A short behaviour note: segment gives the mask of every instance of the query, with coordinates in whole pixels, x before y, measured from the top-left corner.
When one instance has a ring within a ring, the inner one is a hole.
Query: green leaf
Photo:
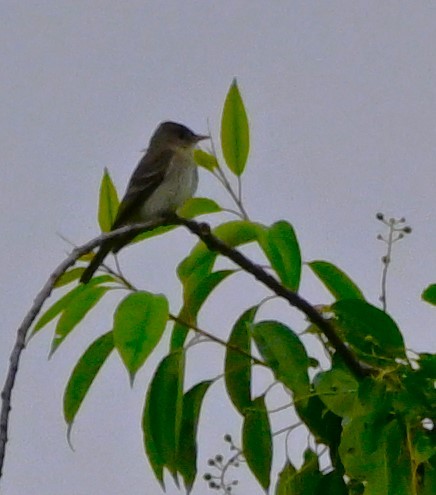
[[[70,426],[73,422],[79,409],[100,369],[114,348],[113,337],[112,331],[101,336],[90,345],[77,363],[69,379],[65,390],[63,406],[64,408],[64,419]]]
[[[178,440],[181,428],[183,401],[184,359],[184,353],[180,351],[166,356],[159,365],[153,377],[148,390],[143,416],[143,424],[144,444],[149,461],[158,480],[163,484],[163,467],[167,467],[175,478],[177,470],[177,456]]]
[[[321,281],[336,300],[345,299],[365,299],[362,293],[355,283],[339,268],[329,262],[317,260],[307,263],[314,273]]]
[[[190,493],[197,474],[197,443],[196,438],[201,406],[206,393],[213,381],[204,381],[197,384],[188,391],[183,397],[182,418],[177,453],[177,471],[182,475],[187,492]]]
[[[277,380],[281,381],[284,385],[292,391],[294,395],[294,402],[302,401],[303,403],[307,402],[310,392],[310,384],[308,374],[309,360],[305,349],[298,336],[288,327],[277,321],[263,321],[252,325],[251,330],[252,335],[260,353],[273,372]]]
[[[349,417],[353,412],[358,390],[358,383],[352,375],[341,369],[334,369],[324,372],[318,373],[314,379],[315,391],[330,410],[340,417]]]
[[[429,378],[436,380],[436,354],[424,353],[419,353],[419,366],[425,375]]]
[[[209,251],[204,242],[198,242],[194,247],[191,252],[179,265],[177,271],[180,280],[184,285],[188,278],[192,277],[200,280],[212,271],[213,266],[219,253]],[[241,221],[237,220],[224,223],[213,229],[212,233],[228,245],[234,247],[255,241],[265,228],[261,225],[247,221]]]
[[[268,414],[265,403],[264,395],[254,400],[250,409],[246,411],[242,433],[243,452],[248,466],[264,490],[267,491],[270,484],[270,476],[272,461],[272,437]]]
[[[144,240],[161,235],[165,234],[177,228],[177,226],[173,225],[167,225],[163,226],[159,226],[153,229],[145,231],[134,238],[131,242],[131,244],[135,244]]]
[[[210,274],[201,280],[189,278],[184,285],[184,304],[178,315],[180,319],[192,325],[196,325],[198,313],[206,300],[211,293],[222,281],[235,272],[234,270],[222,270]],[[171,343],[171,351],[182,348],[189,330],[189,326],[176,322],[173,329]]]
[[[69,270],[61,275],[56,281],[54,286],[57,288],[67,285],[72,282],[80,278],[80,277],[86,268],[81,267],[77,267],[70,270]]]
[[[143,291],[130,294],[120,302],[116,310],[114,317],[114,329],[113,327],[115,345],[130,375],[131,383],[136,373],[144,363],[159,342],[165,329],[169,314],[168,302],[165,296],[161,295],[157,295]]]
[[[98,216],[98,221],[102,232],[109,232],[111,229],[117,214],[119,203],[117,192],[109,174],[108,169],[106,167],[101,181],[99,199]]]
[[[312,495],[316,493],[322,481],[323,477],[319,469],[318,457],[314,452],[309,449],[307,449],[304,454],[304,462],[301,468],[297,471],[288,460],[279,475],[278,483],[276,489],[276,495]],[[325,486],[323,493],[328,494],[329,492],[325,491]]]
[[[251,393],[251,358],[235,350],[235,348],[250,354],[251,352],[251,342],[249,326],[253,323],[258,307],[254,306],[243,313],[234,325],[228,341],[228,347],[226,348],[225,365],[225,382],[227,391],[232,402],[238,411],[244,416],[246,409],[252,406]]]
[[[249,151],[249,129],[248,120],[244,104],[237,85],[236,79],[234,79],[225,100],[221,124],[221,142],[224,158],[229,168],[235,175],[239,176],[243,173],[246,163]]]
[[[198,165],[207,170],[212,172],[214,169],[218,167],[218,163],[216,157],[211,154],[204,151],[200,149],[195,149],[194,152],[194,159]]]
[[[111,288],[109,287],[86,284],[83,286],[83,290],[72,299],[65,308],[60,317],[56,326],[55,334],[51,344],[50,357],[54,353],[63,341],[84,318],[88,313]]]
[[[388,314],[378,308],[358,299],[350,299],[336,302],[330,307],[337,317],[339,326],[343,332],[345,339],[353,348],[360,358],[372,364],[375,363],[380,366],[392,366],[392,360],[406,357],[404,343],[402,335],[397,325]]]
[[[76,286],[57,301],[39,318],[33,329],[31,336],[35,334],[54,319],[77,297],[82,294],[86,287],[92,287],[105,282],[113,281],[112,277],[108,275],[93,278],[88,284]]]
[[[296,292],[299,286],[302,266],[300,249],[294,229],[290,224],[284,221],[279,221],[264,231],[260,244],[268,259],[283,285],[289,289]]]
[[[215,201],[208,198],[195,197],[187,200],[182,207],[178,209],[178,213],[181,217],[190,219],[202,215],[215,213],[223,211],[222,209]]]
[[[436,284],[431,284],[433,285],[429,285],[423,292],[422,295],[422,299],[427,302],[433,305],[436,305]]]
[[[143,438],[144,446],[148,460],[156,478],[159,482],[164,492],[165,488],[163,474],[163,470],[165,466],[165,462],[158,448],[157,441],[154,437],[155,427],[154,423],[155,421],[155,417],[151,415],[152,410],[150,407],[150,401],[151,385],[148,390],[143,412],[142,423]]]
[[[342,430],[341,424],[342,420],[328,409],[318,396],[311,396],[306,403],[296,402],[295,407],[299,416],[304,422],[307,427],[315,438],[318,443],[324,443],[330,447],[330,455],[334,458],[335,451],[339,443]]]
[[[295,491],[293,485],[293,480],[295,476],[297,470],[287,459],[284,466],[278,475],[278,480],[275,491],[275,495],[299,495]]]
[[[431,457],[435,455],[436,451],[436,439],[432,433],[426,430],[417,430],[414,435],[413,440],[413,460],[416,465],[422,463],[427,462]]]
[[[351,492],[346,485],[339,469],[337,468],[333,471],[331,471],[327,474],[322,476],[318,484],[318,488],[314,495],[356,495],[356,492]],[[307,492],[308,494],[311,492]]]
[[[77,258],[77,261],[81,261],[87,263],[91,261],[94,257],[95,255],[95,253],[91,251],[91,252],[86,253]]]
[[[423,482],[422,489],[419,493],[419,495],[434,495],[434,488],[436,485],[436,455],[433,455],[429,462],[418,467],[423,467]]]
[[[372,421],[364,416],[355,418],[345,425],[339,452],[347,475],[351,478],[365,483],[365,495],[408,495],[414,492],[412,488],[412,464],[406,444],[407,440],[400,424],[396,419],[386,418],[383,427],[378,426],[374,429]],[[367,450],[368,442],[375,446],[375,450]],[[370,443],[367,437],[374,437]]]

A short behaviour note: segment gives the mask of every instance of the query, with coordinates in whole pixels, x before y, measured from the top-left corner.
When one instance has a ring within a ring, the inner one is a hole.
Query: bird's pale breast
[[[167,212],[174,211],[195,194],[198,184],[198,170],[193,158],[191,149],[189,152],[179,153],[175,154],[172,160],[165,177],[162,182],[148,199],[144,205],[141,212],[141,216],[145,220],[158,216]]]

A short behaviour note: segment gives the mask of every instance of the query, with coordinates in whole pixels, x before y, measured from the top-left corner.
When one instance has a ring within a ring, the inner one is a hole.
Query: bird
[[[182,124],[169,121],[160,123],[150,139],[149,145],[133,173],[120,204],[111,230],[136,223],[157,220],[164,216],[174,212],[195,194],[198,184],[198,170],[192,154],[198,142],[206,139],[210,136],[197,134]],[[135,233],[104,241],[86,269],[81,276],[80,283],[88,283],[111,250],[115,254],[123,247],[136,237]]]

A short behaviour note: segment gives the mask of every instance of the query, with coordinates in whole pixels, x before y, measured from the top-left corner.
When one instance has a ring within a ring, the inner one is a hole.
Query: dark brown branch
[[[17,331],[16,341],[10,356],[10,362],[4,386],[1,395],[2,404],[0,414],[0,479],[2,475],[8,436],[8,430],[12,391],[14,386],[22,352],[25,348],[27,335],[32,324],[38,315],[44,303],[48,298],[53,290],[58,279],[65,271],[76,263],[77,259],[93,250],[106,240],[120,236],[127,233],[140,233],[146,230],[167,224],[176,224],[183,225],[200,238],[210,250],[216,251],[230,259],[269,288],[276,294],[285,299],[293,306],[299,309],[321,330],[355,375],[360,377],[368,374],[367,370],[362,367],[352,353],[341,340],[332,326],[306,301],[297,294],[285,288],[277,280],[247,258],[237,250],[232,248],[213,235],[208,224],[200,223],[175,216],[158,219],[153,222],[145,222],[120,228],[112,232],[105,233],[74,249],[69,256],[58,265],[36,297],[30,310],[26,315]]]
[[[288,301],[292,305],[304,313],[312,323],[316,325],[323,333],[339,355],[340,355],[351,371],[358,377],[363,377],[368,374],[368,370],[363,368],[355,356],[339,337],[334,328],[312,305],[296,293],[286,288],[276,279],[250,260],[239,251],[229,246],[212,234],[209,225],[205,223],[199,223],[195,221],[178,217],[173,220],[184,226],[201,239],[210,250],[218,252],[231,260],[273,291],[274,293]]]

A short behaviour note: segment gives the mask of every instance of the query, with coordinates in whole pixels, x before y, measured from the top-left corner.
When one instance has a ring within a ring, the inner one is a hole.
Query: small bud
[[[402,232],[401,231],[398,235],[398,239],[402,239],[404,237],[404,233]]]
[[[223,456],[221,454],[217,454],[215,457],[215,461],[218,463],[222,463],[223,459]]]
[[[386,256],[382,256],[381,261],[383,262],[381,263],[387,264],[388,262],[388,257]]]
[[[224,441],[230,443],[232,442],[232,438],[230,434],[225,434],[224,437]]]
[[[380,212],[379,211],[376,215],[376,218],[381,221],[385,220],[384,219],[384,215]]]
[[[212,477],[211,473],[205,473],[203,477],[203,478],[205,481],[209,481],[213,478]]]
[[[218,489],[219,487],[215,482],[211,481],[209,484],[209,488],[214,489]]]
[[[378,234],[377,237],[378,240],[383,240],[383,236],[380,234]]]
[[[208,459],[207,464],[210,466],[215,466],[215,460],[213,459]]]
[[[401,217],[403,218],[400,218],[399,223],[404,223],[406,221],[405,217]]]
[[[403,228],[403,232],[407,234],[411,233],[412,232],[412,228],[410,226],[406,226]]]

